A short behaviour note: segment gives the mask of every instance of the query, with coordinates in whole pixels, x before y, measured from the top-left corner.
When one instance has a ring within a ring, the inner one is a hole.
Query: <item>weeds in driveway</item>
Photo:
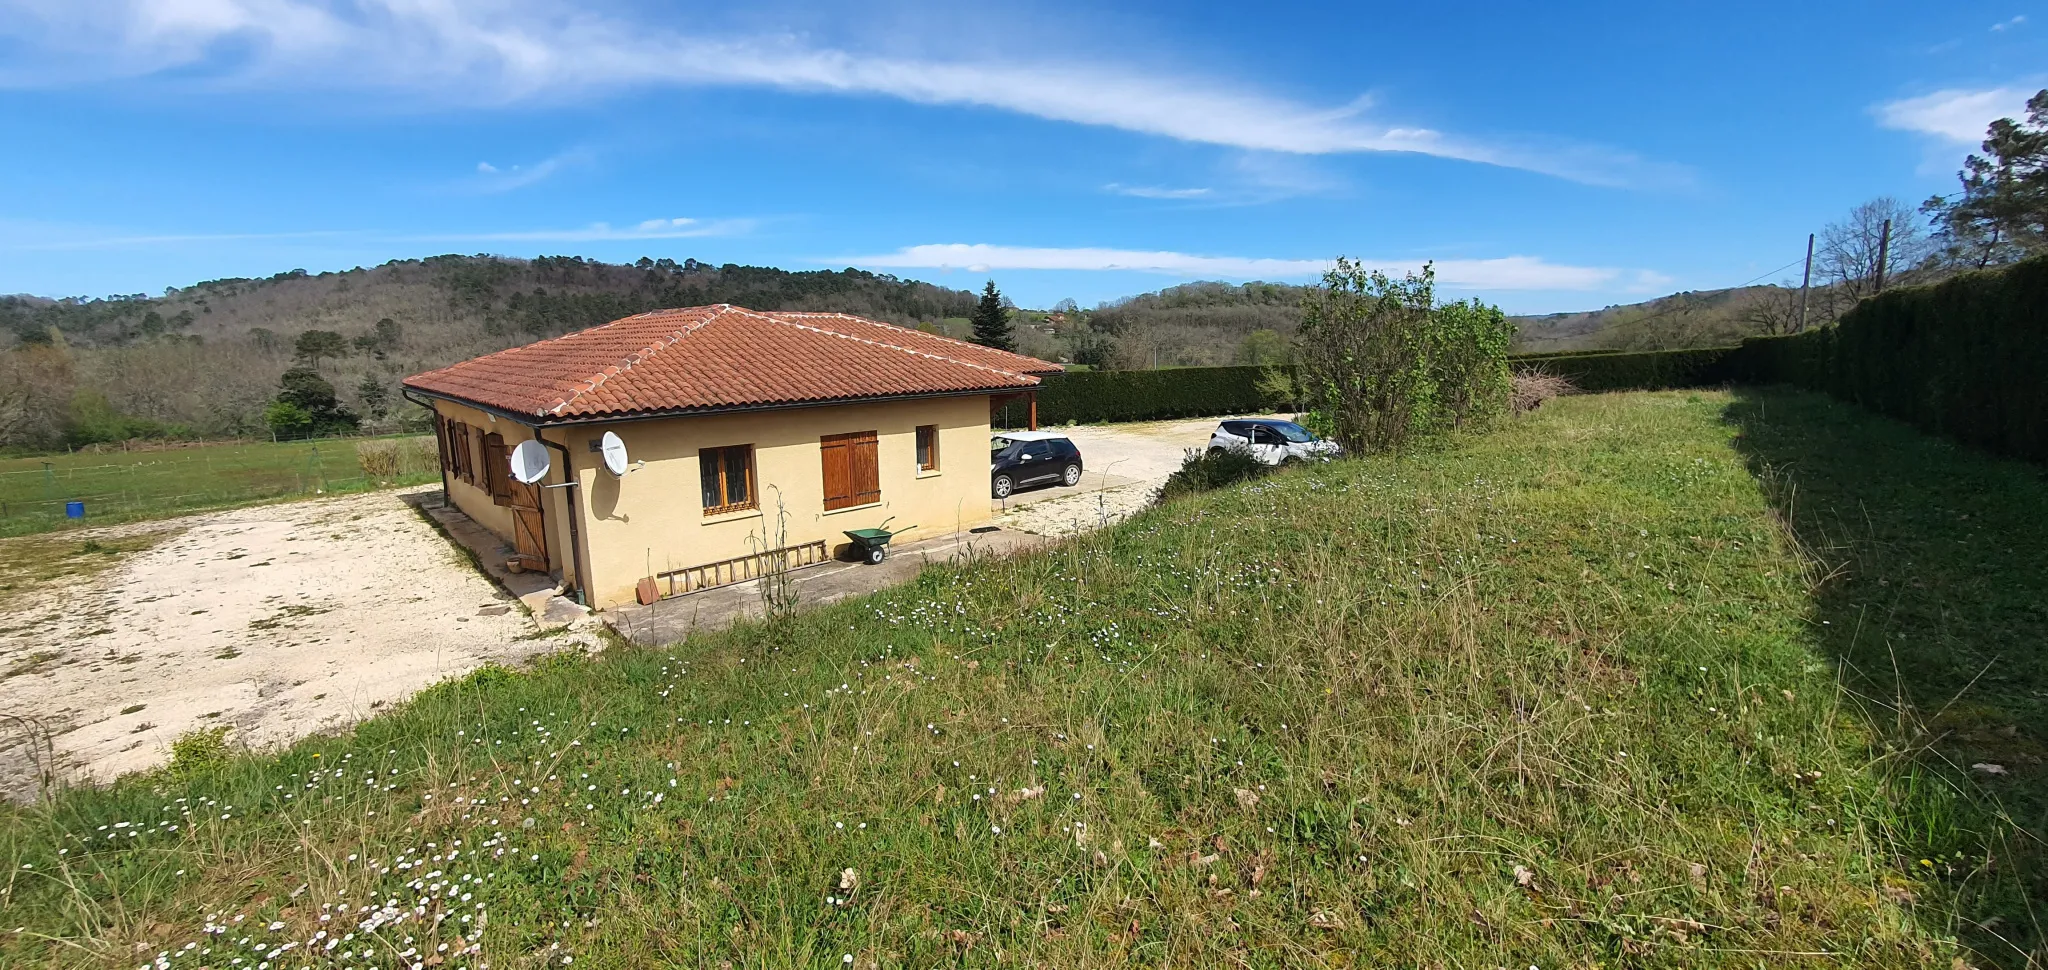
[[[150,549],[183,532],[181,528],[159,528],[116,536],[103,536],[81,542],[70,536],[38,536],[0,539],[0,611],[24,608],[58,585],[88,581],[119,565],[125,558]]]
[[[1738,451],[1726,394],[1565,397],[1493,434],[1426,454],[1320,465],[1175,502],[1034,555],[925,569],[913,585],[660,649],[553,655],[521,672],[493,667],[439,686],[348,733],[67,795],[0,817],[0,907],[23,932],[0,937],[7,966],[721,966],[1530,966],[1921,966],[2005,959],[1954,943],[1984,869],[1975,859],[1917,861],[1915,831],[1975,831],[1968,804],[1914,793],[1940,784],[1843,699],[1808,569]]]

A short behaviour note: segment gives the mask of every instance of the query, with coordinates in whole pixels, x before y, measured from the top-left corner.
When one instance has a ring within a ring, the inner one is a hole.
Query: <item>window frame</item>
[[[916,426],[914,433],[914,456],[918,473],[922,475],[938,474],[941,470],[940,441],[939,426],[935,424]]]
[[[730,499],[732,495],[728,478],[729,463],[726,456],[733,451],[744,451],[744,499],[739,502],[729,502],[717,505],[704,504],[703,515],[709,517],[759,509],[758,482],[755,448],[754,444],[748,443],[699,449],[698,457],[700,470],[700,501],[704,485],[709,484],[709,476],[715,473],[717,480],[717,496],[722,499]]]

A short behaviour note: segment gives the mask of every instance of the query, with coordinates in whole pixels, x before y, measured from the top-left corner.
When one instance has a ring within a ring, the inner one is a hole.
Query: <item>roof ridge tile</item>
[[[941,360],[995,373],[1021,377],[1030,376],[1024,372],[1004,370],[948,356],[921,351],[916,349],[860,337],[826,328],[809,326],[797,321],[778,318],[772,312],[747,311],[766,317],[782,325],[797,327],[875,346],[887,347],[930,359]]]

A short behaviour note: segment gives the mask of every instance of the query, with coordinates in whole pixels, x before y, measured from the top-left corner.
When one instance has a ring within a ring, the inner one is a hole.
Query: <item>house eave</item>
[[[412,385],[405,385],[405,389],[419,395],[476,409],[531,428],[569,427],[727,414],[793,410],[844,405],[881,403],[961,397],[1008,396],[1030,393],[1038,389],[1037,385],[1022,387],[996,387],[965,390],[870,396],[701,408],[676,408],[603,415],[583,415],[564,417],[515,411],[450,394]]]

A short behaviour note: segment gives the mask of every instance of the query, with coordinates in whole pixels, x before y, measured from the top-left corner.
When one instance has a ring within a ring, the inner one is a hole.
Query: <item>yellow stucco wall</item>
[[[510,543],[512,534],[512,521],[510,510],[495,505],[492,497],[485,489],[481,466],[483,458],[483,435],[496,432],[505,438],[508,450],[519,441],[531,437],[531,430],[508,421],[497,419],[483,411],[447,401],[439,401],[436,406],[438,413],[447,420],[467,424],[471,430],[471,452],[478,464],[475,485],[465,483],[451,473],[445,476],[450,500],[469,517]]]
[[[569,446],[584,486],[582,536],[589,555],[585,566],[593,605],[601,608],[633,601],[636,581],[652,573],[738,557],[772,547],[824,539],[834,551],[846,543],[842,530],[876,527],[892,516],[891,530],[917,526],[901,540],[952,532],[984,522],[991,516],[988,467],[989,405],[985,395],[701,416],[549,429],[548,436]],[[824,511],[821,436],[876,431],[881,499],[878,504],[829,512]],[[710,517],[704,515],[698,459],[700,449],[746,444],[754,445],[759,509]],[[633,460],[647,464],[619,479],[610,475],[588,445],[607,429],[621,435]],[[940,427],[939,471],[921,474],[916,467],[915,429],[922,424]],[[777,542],[778,497],[785,534]]]
[[[445,419],[470,425],[472,454],[478,465],[475,485],[468,484],[450,474],[444,475],[450,500],[462,512],[509,544],[513,542],[512,511],[498,505],[485,488],[481,464],[484,460],[483,436],[492,433],[502,435],[508,453],[521,442],[535,437],[533,429],[472,407],[444,400],[436,400],[436,411]],[[567,499],[563,489],[542,489],[542,502],[551,573],[559,580],[569,564],[567,555]],[[566,481],[558,468],[547,477],[546,482]],[[558,463],[560,453],[551,451]]]
[[[579,481],[577,533],[592,605],[601,608],[633,602],[636,582],[643,576],[823,539],[835,554],[846,544],[843,530],[876,527],[892,516],[891,530],[917,527],[899,541],[955,532],[991,518],[988,469],[989,403],[984,395],[547,428],[543,437],[567,447],[571,465],[565,472],[558,450],[547,483]],[[878,504],[825,512],[820,438],[831,434],[876,431],[881,498]],[[704,516],[698,459],[700,449],[753,444],[759,508],[711,517]],[[510,543],[512,532],[511,512],[494,504],[480,477],[477,487],[449,477],[449,497],[466,515]],[[530,428],[445,399],[435,403],[440,415],[475,428],[474,454],[482,462],[482,433],[502,434],[509,449],[535,435]],[[568,555],[567,489],[543,489],[551,570],[559,577],[574,564]],[[609,474],[590,445],[608,429],[620,435],[639,468],[620,479]],[[915,428],[924,425],[939,426],[940,460],[936,473],[916,469]],[[775,536],[779,497],[783,535]]]

